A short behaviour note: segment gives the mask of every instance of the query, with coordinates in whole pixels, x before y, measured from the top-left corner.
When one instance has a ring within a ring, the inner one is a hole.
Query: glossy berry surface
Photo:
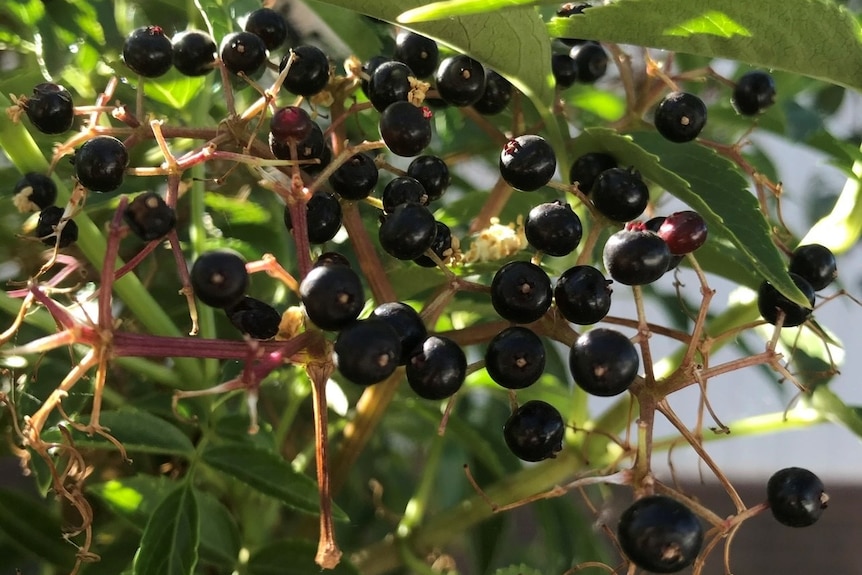
[[[441,98],[450,105],[459,106],[469,106],[475,104],[482,96],[485,89],[486,79],[485,70],[482,64],[466,55],[457,55],[444,59],[439,65],[435,74],[436,86]]]
[[[173,62],[173,50],[171,41],[165,34],[162,28],[158,26],[149,26],[135,29],[126,39],[123,48],[123,59],[126,65],[135,73],[145,77],[155,77],[162,76],[170,70]]]
[[[562,449],[562,443],[565,432],[565,422],[557,409],[544,401],[533,400],[520,405],[510,416],[504,425],[503,432],[505,442],[512,453],[517,457],[525,461],[536,462],[555,457]]]
[[[809,282],[815,291],[823,289],[832,283],[838,276],[836,259],[832,251],[820,244],[808,244],[796,248],[790,258],[789,271],[798,275]]]
[[[147,192],[137,196],[128,204],[124,213],[124,220],[134,234],[145,241],[153,241],[163,237],[176,227],[176,214],[174,209],[168,206],[159,194],[152,192]]]
[[[773,325],[777,323],[780,312],[784,312],[783,327],[792,327],[800,325],[808,319],[814,307],[815,291],[809,282],[795,273],[790,273],[791,279],[806,297],[809,303],[808,307],[801,306],[792,301],[782,294],[770,283],[766,281],[762,282],[758,290],[757,299],[758,309],[764,320]]]
[[[300,284],[300,297],[309,318],[315,325],[324,330],[333,331],[342,329],[356,320],[365,304],[364,290],[360,278],[352,268],[341,265],[324,265],[312,268]]]
[[[33,95],[29,97],[23,105],[29,120],[40,132],[47,134],[61,134],[71,129],[74,121],[74,103],[70,93],[63,86],[52,83],[40,83],[33,88]]]
[[[553,148],[542,137],[535,135],[523,135],[508,141],[501,151],[499,163],[500,174],[507,183],[514,188],[521,191],[535,191],[548,183],[553,176],[556,169],[556,158]]]
[[[188,76],[200,76],[208,74],[215,69],[214,64],[216,60],[217,47],[215,42],[209,34],[196,30],[187,30],[174,35],[171,40],[173,55],[173,66],[182,74]]]
[[[328,181],[333,190],[346,199],[353,200],[359,200],[367,198],[378,182],[379,172],[374,160],[370,155],[363,153],[358,153],[348,159],[332,173]]]
[[[371,318],[352,322],[339,332],[334,345],[334,356],[336,365],[340,373],[346,378],[357,385],[368,386],[379,382],[390,376],[399,365],[400,355],[400,342],[394,329],[386,321]]]
[[[381,55],[376,55],[362,63],[361,68],[361,72],[369,78],[362,77],[361,88],[364,94],[368,97],[370,89],[369,86],[371,77],[376,69],[381,65],[392,60],[389,56]]]
[[[287,38],[288,34],[287,24],[283,16],[276,11],[269,8],[260,8],[250,13],[245,23],[244,30],[259,36],[262,40],[267,50],[274,50],[282,45]]]
[[[205,304],[217,308],[226,308],[236,304],[245,296],[249,282],[249,276],[245,266],[245,261],[239,253],[228,249],[219,249],[203,253],[195,261],[190,272],[191,284],[198,299]]]
[[[424,78],[430,76],[438,66],[439,50],[436,41],[416,33],[404,30],[397,35],[394,58],[406,64],[417,78]]]
[[[74,221],[70,220],[66,222],[58,240],[56,233],[56,227],[61,221],[64,211],[63,207],[55,206],[49,206],[40,211],[39,218],[34,233],[36,237],[40,238],[43,244],[53,247],[55,244],[62,248],[69,246],[77,240],[78,236],[78,229],[77,225]]]
[[[693,252],[699,248],[707,241],[708,229],[705,220],[696,212],[687,210],[673,213],[666,217],[659,228],[657,234],[664,239],[673,255],[683,255]]]
[[[573,162],[569,172],[569,182],[573,184],[577,183],[580,191],[585,194],[589,194],[592,190],[596,180],[602,172],[617,167],[617,162],[615,158],[609,154],[598,152],[590,152],[579,157]]]
[[[445,262],[452,247],[452,237],[450,228],[442,222],[436,221],[435,223],[436,231],[434,239],[429,249],[433,251],[441,260]],[[414,263],[423,267],[436,267],[436,263],[432,258],[427,255],[423,255],[413,259]]]
[[[541,338],[528,328],[517,326],[512,326],[499,333],[489,341],[485,354],[485,367],[492,380],[503,387],[510,389],[522,389],[528,387],[539,380],[544,371],[546,362],[546,352]]]
[[[242,73],[249,76],[253,75],[263,66],[266,59],[266,48],[262,39],[258,36],[249,32],[236,32],[227,35],[222,39],[220,50],[220,56],[227,70],[235,74]]]
[[[515,323],[529,323],[540,319],[549,308],[552,300],[552,293],[550,280],[546,272],[537,265],[527,261],[513,261],[504,265],[496,272],[491,285],[491,298],[494,309],[502,318]]]
[[[551,66],[557,89],[565,89],[572,86],[578,78],[577,73],[578,70],[576,62],[567,54],[552,54]]]
[[[439,199],[443,195],[450,184],[451,178],[448,166],[445,161],[436,156],[429,155],[417,156],[412,160],[407,169],[407,175],[419,181],[428,196],[428,201],[433,201]]]
[[[606,279],[598,269],[587,265],[579,265],[565,270],[558,279],[554,287],[554,300],[558,310],[566,320],[581,325],[588,325],[596,323],[605,317],[610,310],[612,290],[610,286],[612,281]]]
[[[694,94],[676,91],[669,94],[660,102],[655,112],[654,119],[655,126],[661,135],[671,142],[682,143],[694,140],[705,127],[707,119],[707,108],[701,99]]]
[[[387,61],[376,67],[369,80],[367,93],[368,97],[375,109],[382,112],[391,104],[398,101],[407,101],[411,88],[409,78],[414,74],[407,65],[400,61]]]
[[[52,205],[56,202],[57,196],[57,190],[56,185],[51,178],[43,174],[35,172],[28,172],[16,183],[13,189],[14,203],[20,211],[39,211]]]
[[[425,108],[420,108],[406,101],[399,101],[390,105],[381,113],[379,121],[379,132],[386,145],[393,154],[404,157],[410,157],[419,155],[431,141],[432,131],[430,120],[430,112]]]
[[[590,394],[595,396],[608,397],[623,393],[634,382],[639,366],[639,357],[633,343],[623,333],[607,328],[595,328],[580,335],[570,349],[569,366],[576,384]]]
[[[663,495],[654,495],[639,499],[626,509],[620,517],[617,534],[620,545],[627,556],[636,566],[647,571],[657,573],[675,573],[692,564],[701,550],[704,535],[702,526],[696,515],[682,503]]]
[[[646,208],[649,201],[649,190],[638,173],[630,169],[616,168],[611,168],[600,173],[594,184],[590,197],[597,210],[609,219],[619,222],[627,222],[635,219],[641,215]]]
[[[753,116],[761,113],[774,104],[776,96],[776,88],[774,80],[770,74],[762,71],[755,70],[746,73],[738,80],[732,94],[731,103],[737,113],[747,116]]]
[[[459,345],[451,339],[440,336],[429,336],[415,349],[411,353],[406,363],[406,375],[408,383],[413,391],[421,398],[431,400],[439,400],[448,398],[455,394],[462,386],[466,377],[467,362],[465,354]]]
[[[644,229],[658,234],[659,231],[666,218],[665,216],[657,216],[646,221],[643,225]],[[675,269],[684,258],[684,255],[671,255],[670,263],[668,265],[667,271]]]
[[[505,110],[511,100],[514,88],[508,80],[494,70],[486,70],[486,84],[481,96],[477,101],[473,103],[473,108],[481,114],[486,115],[495,115],[500,113]]]
[[[83,186],[94,192],[110,192],[116,190],[122,184],[126,168],[129,161],[128,152],[121,141],[111,136],[101,135],[92,138],[84,143],[76,152],[74,157],[75,173],[78,180]]]
[[[585,42],[585,43],[574,46],[569,55],[576,65],[577,71],[577,81],[581,83],[594,83],[605,75],[608,65],[609,59],[607,54],[602,46],[595,42]]]
[[[422,184],[417,180],[408,176],[398,176],[387,183],[381,195],[381,198],[385,212],[390,213],[398,206],[405,203],[415,203],[423,205],[428,205],[428,197]]]
[[[351,267],[350,261],[342,254],[335,252],[324,252],[314,261],[313,267],[333,265],[338,265],[347,267]]]
[[[381,246],[389,255],[402,260],[411,260],[419,257],[432,246],[436,233],[436,222],[432,213],[424,206],[414,203],[406,203],[398,206],[390,214],[386,216],[379,229],[378,237]]]
[[[606,269],[613,280],[626,285],[645,285],[653,282],[660,278],[668,269],[672,256],[666,243],[656,234],[647,230],[623,229],[610,236],[603,249],[603,261]]]
[[[403,302],[387,302],[376,307],[369,316],[385,321],[395,330],[401,344],[400,351],[401,365],[405,364],[411,352],[427,338],[427,329],[419,313],[411,306]]]
[[[311,45],[302,45],[292,49],[295,57],[290,69],[287,74],[283,85],[288,91],[301,96],[310,97],[320,92],[325,88],[329,81],[330,66],[328,57],[321,49]],[[279,73],[283,70],[290,58],[290,52],[283,57],[279,67]]]
[[[311,133],[314,122],[305,110],[296,106],[286,106],[278,109],[274,112],[270,120],[270,132],[276,141],[284,142],[288,142],[292,140],[298,143],[306,139]]]
[[[526,238],[531,246],[551,256],[561,257],[570,254],[578,245],[581,239],[583,230],[580,219],[568,204],[558,200],[557,201],[541,204],[531,209],[526,218],[524,225]]]
[[[306,203],[306,219],[308,239],[311,244],[322,244],[332,239],[340,229],[342,222],[342,211],[337,196],[318,189]],[[285,205],[284,214],[284,224],[289,231],[294,230],[289,207]]]
[[[818,520],[827,506],[828,498],[823,484],[817,475],[806,469],[797,467],[788,467],[780,470],[771,476],[767,484],[767,496],[771,512],[776,520],[787,526],[794,527],[803,527],[810,526]]]
[[[265,302],[246,295],[237,303],[224,309],[232,325],[242,333],[254,339],[263,340],[271,339],[277,335],[282,315],[274,308]]]

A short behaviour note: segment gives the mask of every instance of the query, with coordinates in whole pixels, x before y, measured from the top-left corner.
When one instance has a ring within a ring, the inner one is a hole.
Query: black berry
[[[509,81],[497,72],[492,70],[486,70],[486,84],[481,96],[477,101],[473,103],[473,107],[481,114],[486,115],[494,115],[503,111],[508,105],[512,97],[513,87]]]
[[[772,76],[766,72],[754,70],[746,73],[739,79],[733,91],[731,102],[738,114],[749,116],[753,116],[761,113],[774,104],[776,96],[776,87]]]
[[[573,85],[577,79],[577,74],[578,68],[576,62],[567,54],[552,54],[551,66],[556,85],[560,89],[565,89]]]
[[[354,270],[345,265],[322,265],[312,268],[300,284],[300,297],[310,320],[321,329],[331,331],[343,329],[356,320],[365,304],[364,290],[360,278]]]
[[[407,175],[419,181],[422,185],[428,197],[428,201],[433,201],[440,198],[444,193],[450,184],[451,179],[448,167],[445,161],[436,156],[427,155],[419,156],[412,160],[407,169]]]
[[[795,303],[779,292],[771,283],[764,281],[758,289],[758,309],[762,317],[769,323],[776,325],[780,311],[784,313],[783,327],[792,327],[800,325],[808,319],[813,309],[815,297],[815,291],[809,282],[795,273],[790,273],[791,279],[806,297],[810,305],[806,308]]]
[[[421,317],[415,309],[403,302],[389,302],[380,305],[373,310],[370,317],[385,321],[395,330],[401,344],[400,351],[401,364],[406,363],[410,353],[427,338],[427,330]]]
[[[263,65],[266,59],[266,48],[262,39],[258,36],[249,32],[235,32],[224,37],[221,44],[220,56],[226,68],[234,74],[242,73],[248,76],[254,75]]]
[[[216,59],[217,47],[215,41],[205,32],[194,30],[187,30],[174,35],[171,42],[173,54],[173,66],[182,74],[188,76],[200,76],[205,75],[214,70],[214,64]]]
[[[369,95],[370,87],[370,78],[379,66],[386,62],[392,61],[392,58],[382,55],[377,55],[364,62],[361,67],[362,73],[368,77],[367,80],[364,76],[361,82],[361,88],[366,97]]]
[[[267,8],[260,8],[249,14],[244,27],[245,31],[255,34],[261,38],[267,50],[271,51],[282,45],[286,39],[288,34],[287,24],[283,16],[274,10]]]
[[[380,319],[370,318],[350,323],[339,332],[334,345],[334,358],[338,369],[345,378],[358,385],[367,386],[380,382],[390,376],[399,365],[400,341],[394,329],[386,322]],[[345,269],[339,267],[315,269]]]
[[[491,298],[493,307],[502,318],[515,323],[528,323],[539,320],[549,308],[552,300],[552,294],[550,280],[546,272],[532,262],[524,261],[514,261],[506,264],[497,271],[492,281],[491,288]]]
[[[358,153],[348,159],[332,173],[328,181],[333,190],[346,199],[353,200],[360,200],[367,197],[377,184],[379,173],[373,158],[369,155],[364,153]]]
[[[632,563],[645,570],[657,573],[675,573],[692,564],[701,550],[703,539],[703,529],[696,515],[687,507],[678,501],[662,495],[654,495],[640,499],[627,508],[621,515],[617,530],[618,539],[621,547]]]
[[[146,192],[135,197],[128,205],[124,213],[124,220],[132,231],[144,241],[152,241],[162,238],[176,227],[176,214],[174,209],[167,205],[159,194],[152,192]]]
[[[217,308],[226,308],[236,304],[244,297],[249,283],[249,276],[245,266],[245,261],[239,253],[228,249],[219,249],[203,253],[195,260],[190,273],[191,284],[198,299],[205,304]]]
[[[52,179],[46,175],[35,172],[28,172],[16,183],[13,189],[13,202],[20,211],[39,211],[52,205],[56,202],[57,196],[57,190],[56,185]]]
[[[390,214],[386,216],[379,229],[378,237],[381,247],[393,257],[403,260],[411,260],[419,257],[432,246],[436,233],[436,222],[432,213],[424,206],[414,203],[407,203],[397,206]]]
[[[790,467],[780,470],[771,476],[767,484],[767,495],[770,508],[775,519],[786,526],[795,527],[805,527],[811,525],[817,521],[827,506],[828,498],[821,480],[813,473],[807,469],[796,467]]]
[[[672,257],[667,244],[656,234],[645,229],[624,229],[610,236],[603,250],[603,261],[606,269],[613,280],[626,285],[644,285],[654,282],[667,271]]]
[[[288,142],[292,140],[298,143],[303,141],[311,134],[314,123],[308,113],[302,108],[295,106],[286,106],[278,109],[274,112],[270,122],[270,133],[275,140],[281,142]]]
[[[610,286],[612,281],[606,279],[598,269],[587,265],[580,265],[565,270],[558,279],[554,288],[554,300],[558,310],[566,320],[581,325],[588,325],[596,323],[605,317],[610,310],[612,290]]]
[[[377,110],[382,112],[391,104],[398,101],[407,101],[411,88],[410,77],[414,74],[407,65],[400,61],[387,61],[376,67],[369,80],[367,95],[372,104]]]
[[[500,154],[499,167],[501,175],[505,181],[515,189],[523,191],[535,191],[548,183],[553,176],[556,169],[556,159],[553,148],[542,137],[535,135],[523,135],[508,141],[504,146]]]
[[[313,267],[336,265],[350,267],[350,261],[342,254],[335,252],[324,252],[314,261]]]
[[[580,335],[570,349],[569,366],[576,384],[590,394],[603,397],[615,396],[626,391],[635,379],[639,365],[639,357],[633,343],[623,333],[607,328],[595,328]]]
[[[417,78],[423,78],[429,76],[434,72],[438,65],[439,50],[436,42],[429,38],[406,30],[401,32],[396,36],[395,59],[407,65]]]
[[[694,94],[676,91],[669,94],[660,102],[655,112],[654,119],[655,126],[661,135],[671,142],[682,143],[694,140],[700,133],[706,124],[707,118],[707,108],[701,99]]]
[[[384,211],[390,213],[398,206],[405,203],[417,203],[423,205],[428,205],[428,197],[422,184],[417,180],[409,176],[398,176],[387,183],[381,195]]]
[[[327,55],[321,50],[315,46],[309,45],[302,45],[292,49],[295,56],[284,82],[284,87],[293,93],[301,96],[310,97],[322,91],[329,82],[330,67]],[[290,57],[290,52],[283,57],[279,67],[280,72],[284,69]]]
[[[538,381],[545,369],[546,357],[546,352],[541,338],[528,328],[517,326],[512,326],[497,334],[488,344],[485,354],[485,366],[491,379],[503,387],[510,389],[523,389]]]
[[[338,198],[333,194],[318,189],[306,203],[306,218],[308,239],[311,244],[322,244],[332,239],[340,229],[342,222],[342,211]],[[285,206],[284,213],[284,224],[289,231],[293,229],[293,224],[291,219],[289,206]]]
[[[129,160],[127,150],[121,141],[111,136],[101,135],[86,141],[75,153],[74,160],[76,177],[83,186],[94,192],[110,192],[115,190],[122,184],[125,171]]]
[[[434,240],[429,249],[433,251],[441,260],[445,262],[452,247],[452,237],[450,228],[445,224],[437,220],[435,224],[436,230]],[[414,259],[414,263],[423,267],[434,267],[438,264],[426,254]]]
[[[698,213],[690,210],[673,213],[665,218],[657,233],[667,244],[672,254],[676,256],[693,252],[703,245],[706,241],[708,234],[706,223]]]
[[[510,416],[506,422],[503,429],[504,440],[512,453],[523,461],[535,462],[555,457],[562,449],[562,443],[565,432],[565,422],[557,409],[544,401],[534,400],[525,403],[517,408]]]
[[[486,85],[485,70],[481,63],[465,55],[457,55],[445,59],[440,63],[435,74],[436,86],[441,98],[450,105],[459,106],[469,106],[475,104],[482,96]]]
[[[619,222],[627,222],[635,219],[643,213],[647,206],[649,199],[649,190],[637,172],[631,169],[611,168],[600,173],[594,184],[590,197],[597,210],[610,219]]]
[[[584,194],[588,194],[592,191],[595,181],[602,172],[617,167],[617,162],[615,158],[609,154],[598,152],[593,152],[582,155],[574,161],[570,169],[569,176],[569,182],[573,184],[577,183],[580,191]]]
[[[458,344],[450,339],[440,336],[429,336],[415,349],[411,353],[406,363],[406,375],[408,383],[415,393],[421,398],[431,400],[439,400],[447,398],[455,394],[461,387],[466,377],[467,362],[465,354]]]
[[[76,241],[78,236],[78,228],[76,223],[71,220],[67,220],[64,225],[63,229],[58,238],[56,234],[56,227],[60,224],[64,211],[63,207],[55,206],[48,206],[41,211],[39,217],[35,230],[36,237],[40,238],[43,244],[53,247],[56,244],[60,248],[64,248],[70,245]]]
[[[31,123],[40,131],[46,134],[58,134],[66,132],[72,127],[74,119],[74,103],[70,93],[63,86],[52,83],[40,83],[33,88],[33,95],[26,99],[22,104]]]
[[[557,200],[557,201],[541,204],[531,209],[527,216],[524,224],[526,240],[535,248],[551,256],[561,257],[570,254],[578,245],[581,239],[583,231],[581,221],[569,204]]]
[[[427,108],[420,108],[406,101],[399,101],[390,105],[381,113],[379,121],[379,131],[382,138],[391,152],[399,156],[410,157],[420,154],[430,142],[432,133],[430,120],[431,114]]]
[[[577,71],[577,81],[581,83],[593,83],[605,75],[609,60],[608,56],[603,47],[599,44],[595,42],[588,42],[574,46],[569,55],[576,65]]]
[[[123,59],[127,66],[135,73],[145,77],[155,77],[162,76],[170,70],[173,62],[173,50],[171,41],[165,34],[162,28],[158,26],[148,26],[134,30],[126,39],[123,48]]]
[[[823,289],[832,283],[837,277],[837,263],[834,255],[831,250],[820,244],[808,244],[796,248],[790,258],[789,271],[798,275],[809,282],[815,291]]]
[[[282,315],[273,307],[262,301],[245,295],[238,303],[225,308],[225,312],[231,324],[244,334],[259,340],[267,340],[275,337],[278,333]]]

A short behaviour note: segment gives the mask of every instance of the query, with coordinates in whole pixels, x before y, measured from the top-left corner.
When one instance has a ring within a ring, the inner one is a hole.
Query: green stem
[[[404,514],[395,531],[399,537],[407,537],[422,521],[430,500],[438,483],[438,470],[442,457],[445,440],[445,435],[435,434],[430,447],[426,456],[426,461],[421,480],[413,496],[406,505]]]

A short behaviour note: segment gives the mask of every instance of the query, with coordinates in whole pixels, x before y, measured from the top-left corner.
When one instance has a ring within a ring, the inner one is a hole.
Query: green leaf
[[[831,421],[840,424],[848,429],[858,437],[862,439],[862,413],[857,409],[852,408],[846,404],[826,386],[820,386],[813,391],[809,399],[811,406]]]
[[[295,510],[314,515],[319,515],[319,497],[316,483],[310,478],[293,470],[290,464],[273,452],[251,448],[244,444],[227,444],[208,448],[203,452],[202,460],[210,466],[235,478],[262,493],[278,499]],[[334,506],[333,517],[338,520],[347,521],[347,515],[340,509]]]
[[[679,145],[669,142],[657,133],[647,132],[624,136],[609,129],[592,127],[573,140],[574,156],[593,151],[602,151],[612,154],[621,165],[634,166],[647,179],[660,186],[687,204],[704,218],[711,232],[727,239],[748,259],[748,263],[760,276],[769,281],[781,292],[802,305],[810,305],[786,272],[786,263],[771,240],[769,227],[760,210],[756,199],[748,190],[748,183],[733,164],[712,150],[696,144]]]
[[[199,531],[200,527],[197,503],[189,483],[184,483],[164,498],[152,514],[143,533],[140,547],[136,557],[133,571],[134,575],[193,575],[198,559]]]
[[[184,110],[192,100],[197,97],[206,84],[206,77],[191,77],[182,75],[173,68],[166,75],[154,81],[148,81],[143,85],[147,96],[153,100],[166,104],[177,110]]]
[[[859,178],[862,177],[862,161],[855,161],[852,168],[853,176],[847,179],[839,197],[831,212],[817,222],[804,237],[800,244],[818,243],[827,247],[837,254],[844,253],[856,244],[862,232],[862,189]]]
[[[193,489],[194,494],[200,515],[200,549],[202,559],[210,563],[230,568],[236,566],[241,547],[241,540],[237,525],[229,510],[211,494]]]
[[[222,212],[224,216],[231,224],[242,225],[264,224],[271,219],[271,214],[260,205],[244,199],[229,197],[220,193],[206,192],[205,197],[205,205],[211,210],[217,212]]]
[[[316,554],[317,544],[309,541],[299,540],[281,540],[255,551],[250,557],[246,569],[247,575],[307,575],[320,572],[320,568],[314,560]],[[335,569],[325,571],[328,575],[358,575],[358,571],[343,558]]]
[[[357,13],[350,11],[332,10],[323,2],[315,0],[305,0],[305,4],[322,18],[336,36],[348,46],[351,51],[363,61],[384,51],[380,37],[374,32],[374,28],[368,25]]]
[[[542,573],[536,569],[527,566],[523,564],[518,565],[513,565],[503,568],[497,569],[493,575],[542,575]]]
[[[598,6],[585,10],[583,14],[567,18],[554,18],[547,26],[552,37],[580,38],[657,48],[717,58],[728,58],[767,68],[786,70],[848,87],[862,88],[862,36],[859,24],[848,10],[832,0],[725,0],[719,3],[709,0],[620,0],[604,6]]]
[[[17,491],[0,489],[0,531],[18,548],[32,554],[48,564],[58,566],[61,571],[68,572],[75,563],[75,548],[63,541],[60,519],[58,515],[49,512],[44,502],[27,496]]]
[[[130,408],[124,408],[119,410],[101,412],[100,424],[108,428],[110,434],[130,452],[180,455],[188,457],[194,454],[194,447],[189,438],[179,429],[169,422],[150,413]],[[116,450],[116,446],[101,435],[90,435],[77,431],[71,431],[77,447]],[[59,439],[59,433],[56,429],[45,433],[46,440]]]

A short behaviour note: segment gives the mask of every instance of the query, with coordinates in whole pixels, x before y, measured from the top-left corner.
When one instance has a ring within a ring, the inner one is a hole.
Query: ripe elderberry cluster
[[[554,459],[567,447],[566,435],[584,432],[556,406],[538,398],[519,403],[517,392],[542,383],[551,345],[567,347],[569,375],[580,390],[603,399],[630,392],[648,429],[639,440],[651,442],[651,421],[657,412],[677,421],[662,401],[670,393],[696,383],[708,368],[694,362],[703,341],[708,302],[687,340],[686,364],[670,379],[656,378],[647,340],[651,330],[639,306],[638,318],[611,318],[613,284],[630,287],[641,305],[643,288],[688,262],[708,290],[695,253],[710,239],[705,218],[690,208],[659,216],[654,184],[608,150],[590,151],[573,159],[566,182],[555,182],[559,153],[544,136],[525,130],[522,116],[509,104],[521,96],[506,78],[466,54],[453,53],[430,38],[403,29],[394,34],[394,51],[361,61],[352,58],[340,76],[327,53],[312,44],[298,44],[271,60],[293,32],[279,13],[264,7],[246,16],[244,30],[228,33],[218,42],[206,32],[184,29],[171,37],[156,24],[136,29],[124,40],[123,64],[138,77],[140,90],[173,68],[185,76],[203,76],[219,70],[226,95],[235,83],[268,83],[260,98],[241,112],[228,108],[227,128],[198,126],[198,133],[157,121],[146,123],[119,103],[110,116],[125,124],[124,131],[92,130],[104,111],[96,111],[83,128],[58,154],[74,151],[73,194],[67,209],[55,205],[58,191],[51,176],[28,172],[14,187],[15,204],[22,211],[42,210],[33,235],[56,250],[70,248],[80,233],[74,219],[89,193],[116,193],[131,177],[145,187],[144,176],[159,177],[167,192],[148,191],[123,199],[109,230],[109,256],[129,230],[148,244],[133,262],[135,266],[161,242],[175,250],[180,281],[195,319],[195,301],[222,311],[244,338],[197,346],[186,338],[130,337],[104,317],[99,327],[112,333],[113,355],[182,356],[246,360],[243,376],[214,388],[214,392],[239,388],[256,397],[259,381],[285,362],[303,366],[319,394],[333,371],[370,394],[404,380],[422,400],[449,400],[443,425],[469,374],[482,371],[507,392],[512,409],[499,435],[514,456],[530,463]],[[258,183],[279,197],[279,217],[295,244],[290,270],[269,256],[253,262],[233,249],[196,250],[188,271],[177,234],[181,176],[187,169],[212,162],[247,166]],[[657,573],[673,573],[690,566],[703,551],[706,537],[723,537],[753,511],[722,522],[683,494],[667,487],[659,494],[640,445],[629,469],[612,481],[631,485],[640,496],[620,516],[616,531],[619,546],[633,566]],[[472,239],[444,217],[453,161],[428,149],[434,138],[433,110],[454,110],[496,132],[500,142],[497,189],[534,194],[538,198],[513,228],[493,227],[503,205],[494,204],[475,220]],[[837,277],[835,255],[822,245],[800,245],[790,256],[787,272],[811,305],[804,308],[764,280],[756,301],[763,320],[780,328],[802,325],[810,316],[816,295]],[[818,478],[807,470],[788,467],[768,480],[766,506],[781,523],[798,528],[815,523],[828,499]],[[655,130],[670,142],[692,145],[706,127],[707,107],[698,95],[680,90],[674,78],[658,71],[666,92],[652,114]],[[610,62],[606,48],[594,40],[555,39],[551,67],[558,91],[602,80]],[[40,84],[15,103],[36,129],[51,135],[70,131],[77,113],[69,92],[57,84]],[[756,70],[741,77],[734,87],[731,103],[741,116],[763,114],[776,98],[771,76]],[[454,298],[466,293],[482,299],[498,317],[486,325],[439,331],[437,322]],[[442,282],[421,308],[395,293],[387,274],[404,269],[436,268]],[[298,304],[285,310],[249,295],[252,273],[263,271],[281,280]],[[166,160],[162,167],[130,166],[130,153],[146,138],[155,139]],[[43,449],[42,426],[59,399],[29,419],[23,443]],[[338,560],[329,518],[324,515],[318,563],[331,568]],[[378,129],[371,141],[348,137],[347,125],[353,116],[370,117]],[[110,312],[110,285],[121,275],[107,259],[102,272],[103,310]],[[178,158],[170,152],[173,138],[191,138],[204,142]],[[97,348],[107,341],[80,329],[71,339]],[[579,18],[590,5],[565,4],[556,15]],[[34,283],[37,300],[61,316],[47,293]],[[325,422],[318,435],[318,458],[327,439]],[[109,353],[89,365],[103,374]],[[87,429],[107,435],[95,416]],[[630,336],[601,322],[638,330]],[[471,265],[495,261],[492,273]],[[328,481],[320,481],[323,497],[330,497]],[[337,238],[344,228],[352,249]],[[62,329],[79,329],[63,316]],[[760,363],[778,364],[774,353]],[[511,116],[513,129],[499,127]],[[111,99],[107,89],[99,110]],[[279,96],[282,87],[296,98]],[[360,206],[371,225],[359,218]],[[703,521],[716,523],[709,533]]]

